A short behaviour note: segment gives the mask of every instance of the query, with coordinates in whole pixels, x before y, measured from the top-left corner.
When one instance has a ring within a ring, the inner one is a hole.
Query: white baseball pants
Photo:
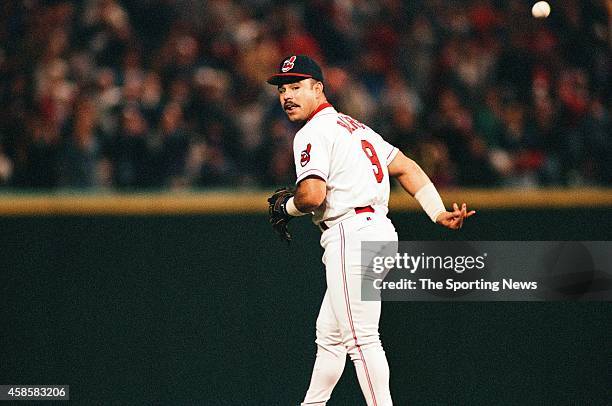
[[[317,353],[310,384],[302,405],[325,405],[328,400],[344,369],[347,353],[354,364],[360,386],[368,406],[390,406],[392,402],[389,387],[389,369],[385,353],[379,338],[379,321],[381,309],[381,301],[361,301],[361,285],[363,269],[361,265],[361,241],[392,241],[397,242],[398,238],[394,226],[387,217],[379,214],[366,212],[354,216],[324,231],[321,237],[321,244],[324,249],[323,262],[326,268],[327,288],[316,324],[316,335]]]

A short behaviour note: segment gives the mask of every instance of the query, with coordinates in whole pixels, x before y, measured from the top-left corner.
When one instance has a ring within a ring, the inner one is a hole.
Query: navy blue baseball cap
[[[277,73],[268,78],[267,82],[270,84],[279,86],[285,84],[291,83],[310,78],[323,82],[323,74],[321,68],[314,60],[307,56],[303,55],[293,55],[287,57],[281,62]]]

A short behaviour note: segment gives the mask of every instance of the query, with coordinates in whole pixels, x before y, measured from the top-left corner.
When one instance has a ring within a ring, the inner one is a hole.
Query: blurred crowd
[[[330,0],[284,1],[262,0],[63,0],[2,1],[0,23],[0,185],[18,188],[116,188],[120,189],[264,186],[291,184],[295,176],[291,146],[296,127],[287,120],[277,100],[277,89],[264,82],[286,55],[307,54],[321,62],[326,76],[325,91],[336,108],[366,123],[418,162],[439,186],[489,186],[612,185],[611,71],[612,67],[612,0],[553,0],[551,17],[540,21],[530,16],[530,0]]]

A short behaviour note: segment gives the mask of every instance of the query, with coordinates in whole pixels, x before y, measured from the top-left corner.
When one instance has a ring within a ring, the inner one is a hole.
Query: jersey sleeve
[[[380,136],[379,144],[376,148],[380,151],[379,156],[385,159],[386,167],[390,164],[398,153],[399,149],[386,141]]]
[[[314,131],[299,133],[294,140],[294,156],[296,171],[296,184],[308,176],[316,176],[327,182],[330,164],[331,147],[330,143],[323,134],[318,133]]]

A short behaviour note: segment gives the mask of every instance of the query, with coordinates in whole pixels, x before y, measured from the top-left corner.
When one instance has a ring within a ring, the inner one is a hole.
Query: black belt
[[[357,214],[365,213],[367,212],[372,213],[376,212],[372,206],[368,205],[369,206],[360,207],[356,207],[354,210],[356,215]],[[328,230],[329,226],[326,225],[324,221],[320,221],[319,225],[323,231]]]

